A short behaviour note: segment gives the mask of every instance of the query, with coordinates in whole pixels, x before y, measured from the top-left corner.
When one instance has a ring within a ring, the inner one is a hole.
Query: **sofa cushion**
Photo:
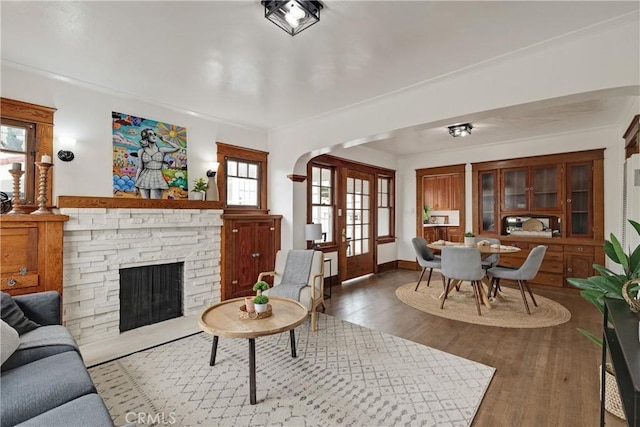
[[[2,373],[0,380],[0,385],[2,392],[0,396],[0,423],[2,427],[15,425],[48,411],[79,397],[96,392],[94,385],[79,354],[74,351],[69,351],[41,359]]]
[[[16,330],[10,326],[4,321],[0,319],[0,330],[1,328],[0,342],[1,364],[4,365],[5,361],[16,351],[20,344],[20,338]]]
[[[93,427],[111,427],[115,426],[103,401],[97,393],[82,396],[19,424],[20,427],[40,427],[44,426],[51,427],[85,427],[89,425]]]
[[[2,371],[13,369],[17,367],[51,355],[69,351],[79,351],[77,344],[66,328],[60,325],[52,325],[48,326],[42,326],[24,334],[20,338],[20,345],[15,353],[2,365]]]
[[[27,318],[24,313],[10,295],[4,292],[1,292],[1,296],[0,315],[2,320],[3,320],[17,331],[19,335],[21,335],[35,329],[40,325]]]

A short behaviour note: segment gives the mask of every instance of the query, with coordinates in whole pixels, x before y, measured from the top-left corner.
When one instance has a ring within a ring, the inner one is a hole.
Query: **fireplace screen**
[[[174,263],[170,264],[157,265],[120,269],[120,332],[126,331],[147,325],[182,316],[183,263]]]

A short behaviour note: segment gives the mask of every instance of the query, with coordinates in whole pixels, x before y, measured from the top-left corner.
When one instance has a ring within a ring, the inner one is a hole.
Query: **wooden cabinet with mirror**
[[[595,263],[604,264],[604,196],[603,149],[586,151],[477,163],[472,164],[473,200],[473,218],[474,230],[477,236],[498,237],[502,243],[517,245],[524,248],[520,253],[501,257],[501,265],[520,266],[530,249],[541,243],[548,247],[544,265],[532,283],[566,287],[566,277],[587,277],[596,273],[591,266]],[[528,230],[521,227],[529,219],[537,220],[541,225],[539,230]]]

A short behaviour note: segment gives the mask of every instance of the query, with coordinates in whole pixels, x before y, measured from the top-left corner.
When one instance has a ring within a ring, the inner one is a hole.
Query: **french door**
[[[340,264],[347,266],[343,279],[350,279],[374,272],[374,256],[375,242],[374,235],[373,198],[374,178],[373,174],[346,169],[344,169],[343,179],[344,199],[342,205],[344,214],[342,218],[343,225],[342,230],[341,258],[346,261]]]

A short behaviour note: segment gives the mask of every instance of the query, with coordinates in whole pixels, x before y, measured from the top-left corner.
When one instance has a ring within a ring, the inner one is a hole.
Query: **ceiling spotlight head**
[[[463,137],[469,135],[471,132],[472,126],[469,122],[464,124],[454,125],[448,127],[449,131],[449,134],[454,137]]]
[[[260,2],[265,8],[265,17],[281,28],[292,36],[294,36],[314,24],[320,21],[320,10],[324,7],[320,1],[300,0],[278,1],[264,0]]]

